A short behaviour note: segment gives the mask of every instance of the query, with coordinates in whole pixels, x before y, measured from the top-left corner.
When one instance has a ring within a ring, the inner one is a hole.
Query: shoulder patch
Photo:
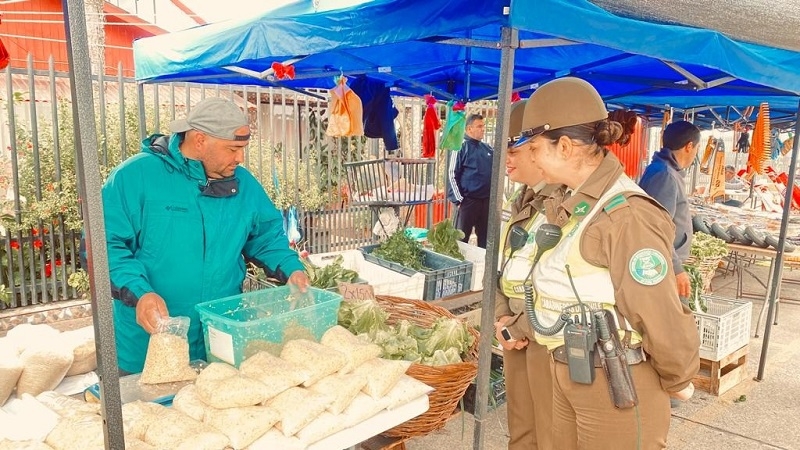
[[[643,285],[650,286],[658,284],[665,279],[668,269],[667,259],[657,250],[650,248],[645,248],[634,253],[629,262],[629,271],[633,279],[637,282]]]
[[[618,194],[610,200],[608,202],[604,207],[604,210],[609,214],[618,209],[624,207],[629,206],[626,198],[624,194]]]

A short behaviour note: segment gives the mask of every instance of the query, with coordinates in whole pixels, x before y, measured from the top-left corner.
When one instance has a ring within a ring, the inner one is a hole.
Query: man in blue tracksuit
[[[102,191],[112,293],[116,341],[120,372],[136,373],[142,370],[149,340],[161,317],[188,316],[191,320],[189,332],[190,358],[205,359],[206,354],[202,328],[195,307],[198,303],[240,293],[245,274],[245,260],[251,261],[283,280],[306,291],[309,282],[296,252],[290,249],[282,226],[283,219],[253,175],[238,165],[244,160],[244,150],[250,139],[248,119],[234,103],[220,98],[210,98],[197,103],[187,118],[174,121],[170,126],[171,136],[154,134],[143,141],[142,152],[126,160],[111,173]]]
[[[477,237],[477,245],[482,248],[486,247],[489,208],[490,187],[492,176],[493,149],[482,141],[485,131],[485,125],[483,117],[478,114],[473,114],[467,117],[464,143],[459,151],[451,153],[448,175],[449,186],[448,199],[459,206],[456,227],[464,232],[464,242],[468,242],[473,229]]]

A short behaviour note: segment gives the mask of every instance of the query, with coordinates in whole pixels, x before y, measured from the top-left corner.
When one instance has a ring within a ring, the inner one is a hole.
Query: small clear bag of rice
[[[233,367],[223,363],[215,362],[206,367],[198,376],[195,382],[197,395],[206,405],[220,409],[258,405],[266,400],[265,394],[266,388],[261,382],[243,375]]]
[[[183,441],[195,435],[208,431],[202,423],[193,419],[178,411],[168,408],[158,415],[157,420],[150,423],[145,432],[143,441],[158,448],[171,449],[178,447]]]
[[[207,409],[204,423],[218,430],[227,436],[232,446],[237,449],[245,448],[259,438],[277,423],[280,417],[275,409],[267,406],[249,406],[240,408],[218,409]]]
[[[2,347],[3,343],[0,343],[0,406],[2,406],[11,395],[17,384],[23,369],[23,365],[17,354],[16,348],[12,349]]]
[[[0,440],[0,450],[53,450],[52,447],[43,442],[35,441],[14,441]]]
[[[159,417],[167,411],[167,408],[159,404],[137,400],[133,402],[127,403],[122,405],[122,410],[124,434],[126,439],[136,439],[143,440],[146,432],[150,425],[159,419]]]
[[[434,391],[434,388],[408,375],[403,375],[391,389],[382,399],[386,409],[391,410],[404,405],[424,395]]]
[[[338,416],[326,411],[321,414],[307,425],[297,432],[296,437],[305,444],[309,445],[336,433],[344,429],[342,417]]]
[[[130,439],[126,437],[125,440],[125,446],[126,450],[158,450],[157,448],[139,439],[132,438]]]
[[[53,391],[47,391],[40,394],[35,397],[38,401],[62,417],[70,417],[78,415],[91,414],[100,415],[100,403],[91,403],[79,400],[75,398]]]
[[[97,368],[97,364],[96,347],[93,327],[91,326],[75,330],[63,332],[58,338],[73,349],[73,362],[65,376],[67,377],[91,372]]]
[[[243,375],[261,382],[265,387],[264,395],[266,400],[270,399],[291,387],[298,386],[307,380],[311,375],[310,371],[300,364],[284,360],[267,352],[259,352],[242,362],[239,370]]]
[[[390,360],[379,358],[375,358],[364,363],[355,370],[354,373],[364,375],[367,379],[367,383],[362,391],[374,398],[379,399],[387,394],[412,364],[410,361]]]
[[[197,393],[197,387],[193,384],[189,384],[180,389],[175,395],[172,402],[172,407],[177,410],[198,421],[203,421],[208,406],[202,401]]]
[[[156,331],[150,337],[144,365],[140,380],[144,384],[154,384],[193,380],[198,376],[190,365],[188,333],[191,318],[182,316],[162,318],[159,322]]]
[[[343,375],[338,373],[327,376],[308,388],[317,393],[331,397],[333,400],[327,409],[333,414],[339,414],[345,410],[362,389],[366,386],[367,380],[365,376],[361,374],[353,374]]]
[[[356,397],[340,416],[342,419],[344,427],[347,428],[354,426],[376,415],[385,408],[383,402],[363,393],[359,393]]]
[[[302,385],[307,387],[312,385],[319,380],[326,376],[338,371],[347,364],[347,359],[344,354],[333,349],[312,341],[303,339],[299,339],[286,342],[280,356],[282,359],[302,365],[311,372],[311,376]]]
[[[56,340],[55,342],[38,342],[29,346],[21,353],[20,358],[23,368],[18,380],[15,393],[19,397],[23,394],[29,394],[35,396],[43,392],[55,389],[62,380],[73,362],[73,350]]]
[[[45,442],[56,450],[84,450],[105,449],[103,425],[101,416],[95,415],[81,415],[61,419],[53,430],[48,435]]]
[[[339,370],[340,373],[347,374],[368,360],[378,357],[381,353],[381,349],[378,345],[363,341],[342,326],[336,325],[324,333],[320,341],[321,344],[334,349],[344,354],[347,359],[347,363]]]
[[[275,409],[280,417],[280,421],[276,426],[286,436],[292,436],[322,413],[332,401],[330,397],[299,387],[293,387],[280,394],[268,402],[267,405]]]
[[[205,431],[191,436],[183,440],[174,450],[220,450],[229,448],[230,441],[225,434],[218,432]],[[236,446],[237,449],[244,448]]]
[[[260,438],[250,446],[248,450],[306,450],[307,445],[302,442],[295,436],[284,436],[282,432],[274,427],[269,430]]]

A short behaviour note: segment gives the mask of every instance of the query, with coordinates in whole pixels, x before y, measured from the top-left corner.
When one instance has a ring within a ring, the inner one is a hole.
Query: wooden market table
[[[755,326],[755,337],[758,337],[759,329],[763,316],[767,309],[772,286],[772,279],[777,251],[772,247],[764,248],[733,243],[734,244],[728,244],[730,261],[736,266],[737,272],[737,281],[736,298],[744,297],[761,298],[756,294],[745,292],[743,288],[743,277],[746,272],[763,287],[765,288],[764,301]],[[747,268],[747,263],[753,259],[741,256],[747,256],[769,260],[769,268],[766,281],[764,281]],[[800,267],[800,251],[796,250],[793,252],[784,252],[784,262],[783,266],[791,265]],[[781,267],[780,275],[781,281],[778,285],[778,291],[775,297],[776,306],[775,323],[777,326],[777,318],[778,308],[780,304],[780,291],[781,283],[787,280],[783,280],[783,267]],[[790,261],[786,258],[797,259],[796,261]],[[790,282],[798,282],[795,280],[788,280]]]

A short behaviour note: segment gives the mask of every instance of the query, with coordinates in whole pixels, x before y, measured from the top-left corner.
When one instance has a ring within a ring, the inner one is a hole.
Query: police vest
[[[575,211],[567,223],[562,227],[563,237],[556,247],[544,253],[534,270],[532,279],[537,297],[535,303],[535,310],[539,323],[546,327],[553,325],[559,318],[565,308],[571,308],[572,315],[579,313],[579,309],[575,307],[577,300],[565,267],[569,265],[571,276],[577,292],[585,306],[591,309],[607,309],[613,312],[615,303],[614,288],[608,268],[594,266],[583,259],[580,252],[580,243],[583,232],[595,216],[614,198],[620,195],[620,201],[624,201],[624,194],[631,191],[645,195],[644,191],[626,176],[621,176],[607,192],[603,194],[593,209],[585,212],[585,216],[581,221],[577,220],[579,213]],[[535,335],[536,341],[552,350],[563,345],[563,330],[552,336]],[[627,330],[631,331],[631,344],[641,343],[641,335],[633,330],[626,319],[624,324],[617,324],[621,340]]]

